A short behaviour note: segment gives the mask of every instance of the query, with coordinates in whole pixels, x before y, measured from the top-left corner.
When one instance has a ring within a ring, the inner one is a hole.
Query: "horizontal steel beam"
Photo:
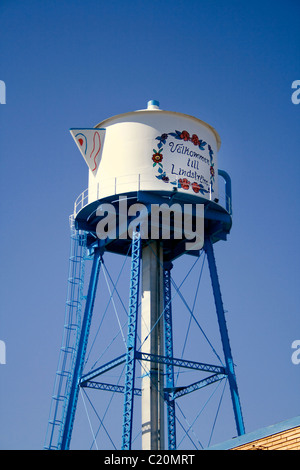
[[[161,356],[152,354],[144,353],[137,350],[136,355],[137,359],[146,361],[166,364],[185,368],[198,370],[208,372],[212,372],[220,374],[226,374],[226,371],[224,367],[204,363],[200,363],[193,361],[185,360],[172,357]]]
[[[185,387],[180,387],[179,390],[175,391],[175,393],[172,393],[169,399],[173,400],[190,393],[196,390],[198,390],[205,387],[206,386],[223,379],[227,377],[227,375],[225,374],[215,374],[211,376],[196,382]]]
[[[125,363],[126,361],[126,354],[124,354],[112,360],[103,365],[96,369],[91,371],[88,373],[82,376],[80,380],[80,384],[82,387],[84,383],[91,380],[108,371],[116,367],[121,364]]]
[[[107,391],[120,393],[124,393],[125,387],[123,386],[112,384],[98,382],[92,381],[86,381],[81,384],[81,387],[95,389]],[[139,389],[134,389],[134,394],[140,396],[141,396],[143,390]]]

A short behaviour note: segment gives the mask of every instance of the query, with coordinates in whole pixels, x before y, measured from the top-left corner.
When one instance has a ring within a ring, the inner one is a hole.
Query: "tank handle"
[[[226,205],[226,209],[229,214],[232,215],[232,194],[231,179],[228,173],[224,170],[218,169],[218,175],[220,175],[225,181],[225,185]]]

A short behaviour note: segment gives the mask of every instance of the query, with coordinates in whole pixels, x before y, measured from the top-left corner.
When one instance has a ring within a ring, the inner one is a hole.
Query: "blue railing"
[[[100,194],[100,190],[106,192],[109,188],[109,194],[112,195],[122,193],[122,187],[125,183],[127,187],[132,184],[132,191],[137,191],[142,190],[141,183],[150,182],[150,178],[140,174],[136,174],[132,175],[125,175],[121,177],[107,179],[100,188],[98,182],[97,195],[97,199]],[[232,205],[231,182],[229,174],[226,171],[218,169],[218,174],[225,182],[224,192],[219,184],[219,198],[218,203],[227,210],[230,215],[232,214]],[[87,187],[76,199],[74,205],[74,211],[73,215],[75,219],[80,211],[92,201],[89,201],[89,191]],[[212,200],[211,195],[209,199]]]

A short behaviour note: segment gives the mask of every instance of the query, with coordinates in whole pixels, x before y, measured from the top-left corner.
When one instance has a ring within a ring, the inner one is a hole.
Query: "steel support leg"
[[[205,240],[204,248],[207,255],[215,303],[221,337],[226,365],[226,370],[228,377],[231,395],[235,418],[237,431],[238,435],[241,435],[245,433],[241,407],[238,390],[236,378],[234,370],[234,365],[230,346],[223,305],[219,281],[217,273],[216,265],[212,243],[210,239]]]
[[[94,256],[88,292],[82,324],[80,336],[76,358],[71,381],[72,379],[70,394],[66,411],[63,428],[61,442],[59,446],[60,450],[67,450],[69,449],[78,398],[79,390],[79,384],[82,373],[86,350],[90,327],[99,275],[101,262],[101,254],[100,249],[96,248],[94,252]]]
[[[173,342],[172,319],[171,287],[171,273],[170,273],[173,264],[169,263],[164,266],[164,315],[165,337],[165,357],[172,359],[173,357]],[[172,363],[166,365],[166,388],[168,389],[165,395],[166,396],[167,410],[168,436],[168,450],[176,450],[176,429],[175,406],[175,400],[173,399],[174,393],[174,367]]]
[[[140,274],[141,244],[141,239],[139,231],[133,234],[132,244],[131,267],[130,290],[129,304],[128,327],[127,345],[126,366],[125,380],[124,401],[123,426],[122,441],[122,450],[131,450],[132,436],[133,401],[134,397],[135,372],[136,352],[137,322],[139,294]]]
[[[150,354],[150,362],[141,361],[142,373],[142,398],[141,402],[142,412],[142,450],[164,450],[164,366],[154,358],[164,355],[163,320],[163,251],[161,242],[156,240],[151,242],[142,249],[142,287],[141,310],[141,353]]]

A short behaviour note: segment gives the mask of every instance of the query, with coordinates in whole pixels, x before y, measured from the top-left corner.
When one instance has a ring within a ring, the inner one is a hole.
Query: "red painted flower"
[[[192,184],[192,188],[195,193],[198,193],[199,192],[201,188],[199,184],[195,182],[193,183]]]
[[[183,130],[180,136],[180,138],[184,140],[185,141],[189,141],[190,139],[190,134],[185,130]]]
[[[153,154],[152,159],[154,163],[160,163],[162,161],[163,157],[161,153],[157,152]]]
[[[189,182],[186,178],[182,179],[179,179],[179,182],[182,188],[186,190],[189,189],[190,184],[190,180]]]
[[[195,134],[193,134],[191,138],[191,140],[194,144],[194,145],[198,146],[200,143],[198,136]]]
[[[213,166],[211,166],[210,169],[210,173],[212,177],[215,175],[215,171]]]

